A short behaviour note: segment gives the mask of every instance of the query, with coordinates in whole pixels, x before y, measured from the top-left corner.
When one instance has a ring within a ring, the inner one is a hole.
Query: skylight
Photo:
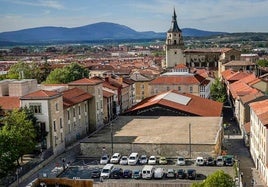
[[[153,101],[158,100],[164,99],[169,101],[184,105],[187,105],[191,99],[190,97],[184,96],[183,95],[171,92],[166,92],[168,93],[164,93],[157,96],[153,99]]]

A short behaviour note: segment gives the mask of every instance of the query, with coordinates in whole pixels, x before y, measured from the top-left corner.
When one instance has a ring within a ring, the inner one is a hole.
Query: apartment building
[[[39,90],[25,95],[20,98],[22,107],[29,107],[33,111],[35,116],[38,120],[42,131],[46,132],[47,136],[43,137],[43,141],[41,143],[41,148],[43,149],[50,150],[57,155],[64,151],[65,147],[65,131],[63,107],[63,98],[61,93],[53,91]]]
[[[250,104],[250,152],[256,168],[258,170],[261,177],[265,183],[267,186],[268,184],[268,143],[267,145],[268,139],[268,131],[267,127],[268,123],[268,99],[265,100],[256,102]]]

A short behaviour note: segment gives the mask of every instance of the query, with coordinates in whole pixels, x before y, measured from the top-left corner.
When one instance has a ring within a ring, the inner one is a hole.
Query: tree
[[[264,67],[268,67],[268,60],[258,60],[257,63],[259,66]]]
[[[232,177],[228,174],[221,170],[219,170],[215,172],[207,177],[208,178],[201,183],[193,183],[191,187],[223,187],[232,187],[234,186],[234,182]]]
[[[17,164],[18,163],[19,165],[18,159],[24,155],[25,154],[33,151],[35,147],[36,143],[35,139],[36,137],[36,131],[33,125],[33,121],[30,120],[25,110],[21,109],[19,110],[14,110],[11,112],[7,113],[7,115],[2,119],[2,123],[4,124],[3,128],[0,130],[0,134],[4,137],[8,137],[12,146],[10,147],[12,155],[13,153],[15,158],[16,155]],[[5,148],[1,146],[0,150],[1,149],[5,150]]]
[[[210,93],[211,98],[216,101],[224,103],[222,102],[225,102],[226,98],[226,91],[224,86],[222,82],[217,78],[213,84],[212,82]]]
[[[63,83],[63,84],[80,79],[89,76],[89,71],[85,68],[76,63],[71,63],[70,65],[66,66],[63,68],[57,68],[52,71],[48,76],[45,82],[45,83],[52,84],[58,84]]]
[[[40,64],[36,63],[30,63],[18,62],[10,67],[9,72],[8,70],[7,78],[12,79],[36,79],[38,83],[40,83],[45,80],[43,76],[48,74],[44,74],[44,70],[40,68]]]

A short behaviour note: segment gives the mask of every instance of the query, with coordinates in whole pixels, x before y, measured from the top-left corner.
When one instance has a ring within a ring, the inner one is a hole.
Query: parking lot
[[[173,169],[177,172],[180,168],[186,171],[185,172],[189,169],[195,169],[197,176],[195,180],[181,179],[177,178],[170,178],[164,177],[161,179],[155,179],[153,178],[149,181],[156,180],[159,182],[162,181],[161,183],[166,181],[170,182],[183,183],[191,183],[204,180],[207,176],[213,173],[218,170],[222,170],[230,175],[234,178],[234,170],[232,166],[221,166],[223,167],[215,166],[198,166],[195,164],[195,160],[186,160],[186,165],[180,166],[176,164],[176,159],[167,159],[168,163],[163,165],[158,165],[160,164],[153,165],[155,169],[161,167],[166,171],[169,169]],[[73,179],[92,179],[92,172],[97,168],[101,169],[106,165],[98,163],[101,161],[93,158],[88,159],[78,159],[69,166],[65,171],[61,173],[59,177],[65,177]],[[142,170],[145,165],[137,163],[136,165],[126,165],[114,164],[114,168],[122,168],[123,171],[128,169],[133,171],[136,170]],[[121,179],[113,179],[107,178],[109,179],[103,179],[103,182],[114,181],[118,182],[122,181],[127,182],[133,182],[137,181],[146,183],[148,180],[127,178]],[[97,177],[93,178],[95,182],[99,182],[101,178]]]

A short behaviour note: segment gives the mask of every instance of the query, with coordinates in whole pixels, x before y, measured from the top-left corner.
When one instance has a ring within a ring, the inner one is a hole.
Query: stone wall
[[[190,145],[188,144],[141,144],[119,143],[114,143],[113,146],[113,153],[118,152],[122,154],[123,155],[128,155],[133,152],[137,152],[140,154],[152,155],[161,156],[165,156],[170,158],[174,158],[180,155],[189,158],[190,156]],[[112,144],[110,143],[85,143],[81,142],[80,144],[82,155],[88,157],[99,157],[103,154],[106,153],[111,155],[112,151]],[[206,145],[202,145],[198,144],[199,145],[191,145],[191,158],[196,158],[197,156],[201,156],[205,157],[210,156],[215,156],[213,155],[215,151],[214,149],[216,145],[212,145],[210,144]]]

